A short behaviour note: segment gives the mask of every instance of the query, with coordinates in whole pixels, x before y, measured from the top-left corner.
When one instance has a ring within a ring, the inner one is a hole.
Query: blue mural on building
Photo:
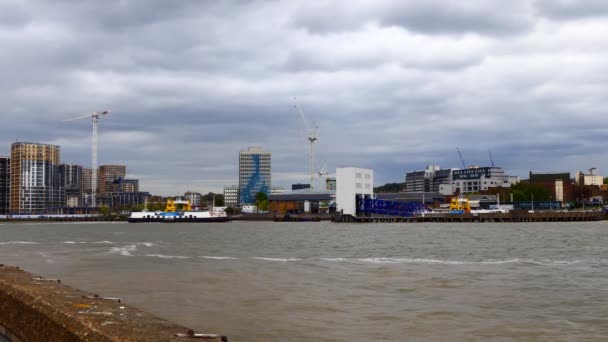
[[[253,163],[254,169],[252,174],[244,186],[240,190],[240,202],[242,203],[251,204],[255,203],[255,197],[258,192],[263,192],[269,195],[270,191],[270,185],[263,175],[260,170],[260,155],[251,155]]]

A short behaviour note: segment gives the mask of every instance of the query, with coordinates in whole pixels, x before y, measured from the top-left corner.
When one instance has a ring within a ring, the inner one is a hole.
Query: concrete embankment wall
[[[63,342],[80,341],[185,341],[191,340],[228,341],[224,336],[207,336],[125,305],[120,299],[102,297],[61,284],[59,280],[40,278],[14,267],[0,265],[0,341],[20,342],[24,341],[59,341]]]

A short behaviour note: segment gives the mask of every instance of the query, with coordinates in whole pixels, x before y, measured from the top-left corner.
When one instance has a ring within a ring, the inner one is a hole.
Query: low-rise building
[[[113,181],[113,187],[112,185],[113,192],[139,192],[139,180],[135,179],[126,179],[121,177]]]
[[[224,202],[225,206],[230,207],[236,207],[240,203],[239,198],[239,187],[235,185],[233,186],[224,187],[223,194],[224,192]]]
[[[273,195],[283,193],[285,192],[285,188],[275,186],[270,188],[270,195]]]
[[[271,195],[269,198],[269,213],[276,215],[310,213],[316,214],[329,211],[329,207],[335,196],[334,191],[322,190],[301,189],[294,191]]]
[[[311,188],[310,184],[304,183],[294,183],[296,184],[292,184],[291,189],[293,191],[298,190],[307,189]]]
[[[110,207],[114,210],[119,210],[131,206],[142,205],[146,203],[150,197],[150,192],[110,192],[108,193],[101,194],[97,196],[98,204]]]
[[[415,193],[432,192],[438,192],[442,184],[452,184],[452,175],[454,171],[459,169],[455,168],[443,169],[438,165],[427,165],[427,169],[420,171],[414,171],[406,174],[405,183],[405,192]]]
[[[590,168],[588,175],[581,171],[576,172],[575,177],[575,185],[592,186],[599,186],[603,185],[603,178],[598,172],[596,168]]]
[[[188,191],[184,194],[184,199],[190,202],[191,206],[196,207],[200,207],[202,202],[202,197],[203,197],[201,193]]]
[[[372,198],[374,193],[373,184],[373,170],[353,167],[336,168],[336,183],[337,187],[336,194],[336,210],[345,215],[357,216],[357,201]]]
[[[328,177],[326,180],[326,190],[332,191],[336,191],[336,178],[334,177]]]
[[[535,173],[530,170],[529,177],[529,183],[535,185],[540,186],[548,190],[552,199],[563,203],[572,201],[574,198],[574,189],[569,172],[553,173]]]

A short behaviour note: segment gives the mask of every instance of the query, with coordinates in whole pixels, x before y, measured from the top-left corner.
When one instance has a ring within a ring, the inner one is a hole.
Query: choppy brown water
[[[323,223],[285,223],[236,222],[223,224],[0,224],[0,263],[17,265],[44,276],[61,277],[65,283],[104,295],[122,297],[126,302],[174,321],[203,331],[227,334],[232,341],[455,341],[463,340],[588,341],[608,341],[608,223],[496,224],[386,224],[354,225]]]

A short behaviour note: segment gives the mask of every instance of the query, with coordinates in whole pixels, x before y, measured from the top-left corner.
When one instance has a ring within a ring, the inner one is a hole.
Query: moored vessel
[[[127,222],[136,223],[156,222],[161,223],[192,222],[225,222],[230,220],[230,217],[222,210],[216,210],[213,208],[207,211],[193,211],[189,201],[168,199],[166,206],[165,211],[151,211],[133,212]]]

